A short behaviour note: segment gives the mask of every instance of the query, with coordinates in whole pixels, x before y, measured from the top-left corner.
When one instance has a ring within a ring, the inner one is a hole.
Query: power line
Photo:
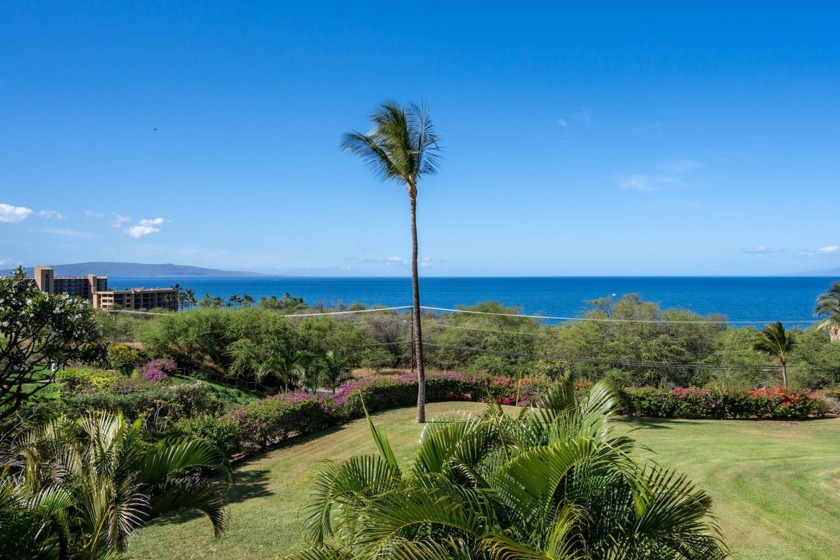
[[[522,357],[530,359],[550,359],[572,363],[609,364],[618,367],[664,369],[692,369],[725,370],[735,369],[757,371],[778,371],[779,367],[771,365],[764,366],[752,365],[727,364],[689,363],[659,362],[614,358],[580,357],[573,357],[556,354],[538,354],[523,352],[500,351],[480,348],[445,345],[423,342],[424,347],[489,354],[510,357]],[[813,368],[819,371],[834,371],[832,368]]]
[[[550,321],[585,322],[646,323],[655,324],[695,324],[699,323],[706,324],[765,324],[774,323],[778,320],[746,321],[735,321],[727,320],[721,321],[700,319],[696,320],[634,319],[601,318],[585,317],[570,317],[508,313],[488,312],[472,310],[446,308],[426,306],[421,306],[422,309],[444,312],[519,318],[525,318]],[[801,324],[813,324],[815,320],[786,320],[782,323]]]
[[[369,313],[388,311],[398,311],[412,308],[412,306],[396,306],[394,307],[380,307],[358,310],[353,310],[326,312],[303,313],[289,314],[283,314],[284,317],[292,318],[305,317],[330,316]],[[167,316],[171,316],[173,313],[165,313],[145,311],[118,309],[108,309],[107,313],[122,313],[142,315]],[[235,308],[216,308],[219,309],[231,310]],[[280,310],[269,310],[274,311],[280,313]]]
[[[702,318],[695,320],[639,319],[599,318],[591,317],[572,317],[526,314],[490,312],[427,306],[420,306],[423,310],[451,313],[530,319],[542,321],[591,322],[602,323],[683,324],[726,325],[754,325],[774,323],[778,320],[754,320],[750,321],[740,320],[708,320]],[[411,309],[411,304],[402,306],[380,307],[358,310],[286,314],[283,315],[288,318],[327,316],[350,315],[390,311],[403,311]],[[153,315],[164,316],[170,314],[156,312],[132,310],[123,310],[109,309],[108,313],[124,313],[142,315]],[[808,320],[782,320],[783,323],[798,325],[813,325],[817,320],[812,319]]]

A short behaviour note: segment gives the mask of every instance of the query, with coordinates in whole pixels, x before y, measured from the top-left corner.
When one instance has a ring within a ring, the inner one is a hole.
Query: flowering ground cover
[[[744,560],[821,559],[833,557],[840,546],[840,461],[840,418],[797,422],[651,419],[622,421],[627,430],[641,428],[632,434],[640,445],[651,447],[660,463],[684,472],[715,499],[714,509],[735,558]],[[281,558],[301,541],[299,511],[306,495],[307,475],[322,459],[341,459],[366,451],[375,452],[366,423],[358,420],[293,440],[283,447],[251,458],[238,466],[231,507],[233,522],[229,532],[218,541],[211,538],[205,519],[175,516],[140,531],[129,547],[130,559],[168,558]],[[413,407],[390,410],[375,416],[377,424],[386,431],[398,458],[409,457],[423,427],[413,424]],[[428,405],[430,419],[458,410],[478,412],[483,404],[466,402],[442,402]]]

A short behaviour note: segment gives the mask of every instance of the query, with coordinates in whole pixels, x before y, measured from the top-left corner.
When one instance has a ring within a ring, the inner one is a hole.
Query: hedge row
[[[676,388],[669,391],[652,388],[629,388],[618,392],[619,408],[623,415],[638,417],[685,418],[696,419],[799,419],[825,415],[830,409],[825,401],[806,392],[786,390],[779,388],[750,391],[697,388]]]
[[[179,426],[183,432],[210,439],[230,455],[249,453],[286,440],[292,436],[306,434],[343,423],[363,416],[362,400],[369,413],[416,404],[417,382],[411,375],[393,379],[367,380],[346,385],[332,396],[318,396],[297,392],[274,396],[236,408],[219,417],[206,416],[182,421]],[[828,409],[824,401],[804,392],[777,389],[754,391],[710,390],[697,388],[669,390],[647,388],[618,391],[619,412],[626,415],[673,418],[751,418],[784,419],[804,418],[824,415]],[[437,374],[427,378],[426,393],[428,402],[456,400],[492,402],[511,404],[517,400],[521,404],[533,403],[547,387],[547,381],[530,379],[519,384],[510,378],[460,374]]]
[[[150,384],[129,392],[116,392],[108,391],[72,394],[61,397],[66,410],[75,413],[83,413],[94,410],[121,411],[130,421],[141,417],[149,426],[164,430],[172,423],[184,419],[205,415],[217,415],[223,412],[225,403],[215,396],[209,385],[197,380],[193,383],[166,385]]]

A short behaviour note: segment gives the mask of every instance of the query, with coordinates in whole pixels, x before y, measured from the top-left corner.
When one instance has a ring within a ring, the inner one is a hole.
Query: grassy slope
[[[840,419],[808,422],[664,421],[621,422],[620,429],[640,428],[632,437],[656,452],[656,461],[684,472],[715,498],[715,510],[735,559],[822,559],[835,556],[840,543],[840,445]],[[283,553],[300,542],[298,511],[305,496],[305,476],[320,459],[342,459],[357,453],[374,452],[365,422],[356,422],[250,460],[237,469],[237,486],[233,495],[231,528],[223,538],[214,541],[208,520],[186,516],[174,517],[140,531],[129,547],[131,558],[214,558],[283,557]],[[413,410],[403,409],[376,415],[376,423],[385,429],[398,456],[408,459],[418,439],[420,427],[412,423]],[[480,411],[481,405],[465,403],[441,403],[429,405],[430,418],[454,410]]]

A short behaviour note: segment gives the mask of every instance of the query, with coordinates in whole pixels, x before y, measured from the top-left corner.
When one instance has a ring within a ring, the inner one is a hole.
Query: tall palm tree
[[[423,431],[418,451],[408,472],[403,472],[384,434],[370,424],[378,454],[355,456],[346,461],[327,463],[312,481],[312,500],[306,509],[305,530],[314,547],[295,556],[300,559],[387,558],[493,559],[634,560],[722,559],[727,553],[714,520],[709,517],[711,498],[684,477],[651,463],[637,463],[632,455],[633,440],[612,433],[610,422],[615,406],[611,391],[602,383],[597,384],[579,400],[568,377],[534,408],[523,409],[515,419],[492,405],[480,416],[457,417],[429,424]]]
[[[394,180],[402,183],[406,186],[410,201],[412,248],[411,269],[412,273],[414,342],[418,376],[417,423],[425,423],[425,379],[421,325],[418,262],[418,241],[416,219],[416,209],[419,179],[424,175],[437,173],[441,147],[431,119],[425,107],[413,103],[406,109],[395,102],[390,101],[382,104],[370,118],[375,128],[366,135],[355,131],[344,134],[341,145],[342,149],[365,160],[373,172],[383,180]]]
[[[795,347],[795,341],[791,332],[786,331],[781,321],[775,323],[766,325],[763,330],[759,332],[754,347],[757,350],[770,354],[778,359],[782,370],[783,386],[787,388],[787,360],[789,352]]]
[[[59,558],[98,558],[114,556],[126,548],[129,535],[136,529],[162,514],[184,508],[198,510],[209,518],[217,536],[226,528],[228,519],[224,498],[224,480],[231,481],[231,471],[225,457],[209,441],[189,438],[163,440],[154,444],[144,441],[142,421],[128,424],[121,414],[95,413],[76,421],[63,418],[31,431],[16,442],[10,454],[13,460],[0,477],[0,503],[4,494],[8,497],[6,507],[29,516],[35,523],[31,534],[43,552],[53,548]],[[208,477],[208,473],[221,474],[223,481],[218,482]]]
[[[834,282],[830,288],[829,291],[819,296],[816,303],[814,314],[819,317],[826,316],[814,326],[818,330],[827,329],[832,342],[840,340],[840,282]]]

